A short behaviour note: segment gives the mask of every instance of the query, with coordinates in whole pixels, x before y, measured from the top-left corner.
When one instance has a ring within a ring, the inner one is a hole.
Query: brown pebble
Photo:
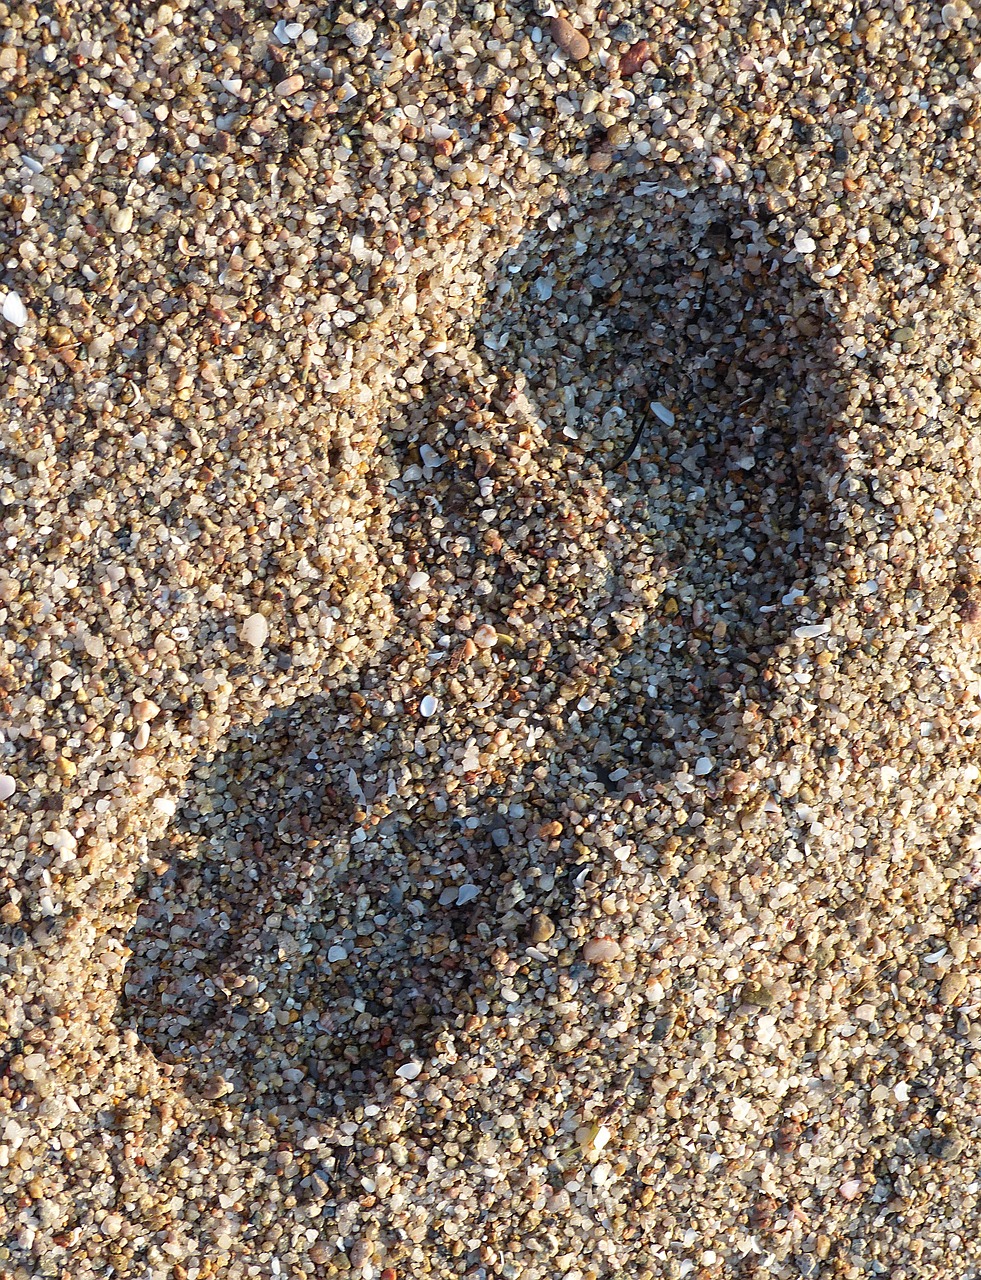
[[[941,983],[939,997],[941,1005],[949,1006],[955,1003],[963,993],[967,985],[967,977],[963,972],[953,971],[946,974]]]
[[[588,940],[583,949],[584,959],[589,963],[601,963],[618,960],[622,955],[622,948],[615,940],[607,936],[603,936]]]
[[[73,340],[73,335],[70,329],[62,325],[55,324],[48,327],[45,335],[48,342],[53,348],[58,348],[69,345]]]
[[[61,777],[69,780],[75,777],[77,773],[77,767],[74,762],[65,756],[59,756],[55,761],[55,766],[56,770]]]
[[[740,770],[736,770],[731,773],[725,781],[726,789],[731,793],[736,795],[741,794],[746,791],[752,780],[749,774]]]
[[[288,97],[293,95],[303,89],[304,81],[302,74],[297,73],[287,77],[278,83],[275,88],[276,95],[280,97]]]
[[[766,171],[768,176],[778,190],[783,191],[788,190],[796,177],[796,171],[793,163],[784,157],[778,156],[769,160],[766,165]]]
[[[154,719],[159,713],[160,709],[158,705],[150,700],[139,700],[134,702],[132,709],[132,713],[134,721],[139,724],[145,723]]]
[[[370,1242],[364,1239],[355,1241],[351,1248],[349,1254],[351,1266],[355,1268],[361,1268],[370,1260],[373,1250]]]
[[[21,918],[21,912],[19,906],[11,902],[9,902],[0,909],[0,921],[7,925],[12,925],[18,923]]]
[[[557,46],[571,58],[575,61],[581,61],[589,55],[590,47],[589,40],[566,19],[561,17],[554,17],[551,21],[550,28],[552,37]]]
[[[742,993],[742,1002],[762,1008],[770,1008],[775,1002],[774,991],[770,987],[754,982],[745,983]]]
[[[530,938],[535,944],[545,942],[552,938],[556,932],[554,923],[545,913],[535,913],[532,918],[530,930]]]
[[[628,77],[639,71],[650,57],[650,46],[648,40],[640,40],[631,46],[620,60],[620,73],[622,77]]]
[[[604,146],[592,152],[588,159],[588,168],[593,172],[604,172],[609,168],[613,161],[613,154],[610,147]]]

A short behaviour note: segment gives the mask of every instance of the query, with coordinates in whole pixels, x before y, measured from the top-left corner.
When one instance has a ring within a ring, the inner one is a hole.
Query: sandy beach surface
[[[0,334],[4,351],[0,444],[0,1279],[665,1280],[978,1277],[981,1130],[981,761],[981,493],[978,167],[981,37],[972,5],[578,4],[456,1],[72,4],[0,3]]]

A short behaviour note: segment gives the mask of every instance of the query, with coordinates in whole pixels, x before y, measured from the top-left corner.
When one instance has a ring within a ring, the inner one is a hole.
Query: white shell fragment
[[[478,649],[488,650],[494,647],[498,641],[498,633],[492,624],[483,624],[474,632],[473,641]]]
[[[27,323],[28,315],[25,305],[17,292],[11,291],[5,296],[2,307],[2,317],[17,328],[23,327]]]
[[[587,1153],[599,1153],[608,1145],[612,1136],[611,1131],[606,1125],[599,1123],[581,1126],[576,1132],[576,1139],[583,1151]]]
[[[422,1068],[422,1064],[415,1061],[411,1061],[404,1064],[396,1070],[396,1074],[402,1079],[406,1081],[411,1081],[417,1078],[421,1074]]]
[[[269,625],[265,616],[259,613],[253,613],[243,624],[240,631],[240,637],[243,642],[257,648],[262,647],[268,638],[269,632]]]
[[[794,636],[798,639],[811,639],[824,636],[830,633],[831,629],[831,623],[822,623],[820,624],[809,624],[800,626],[794,629]]]
[[[674,413],[671,411],[659,401],[653,401],[650,407],[655,416],[665,425],[670,428],[674,426],[676,419]]]

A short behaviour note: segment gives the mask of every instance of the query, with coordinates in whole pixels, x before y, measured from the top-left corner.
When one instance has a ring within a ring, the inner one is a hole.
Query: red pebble
[[[650,56],[650,48],[648,40],[640,40],[630,47],[620,60],[620,72],[623,77],[630,76],[641,69]]]

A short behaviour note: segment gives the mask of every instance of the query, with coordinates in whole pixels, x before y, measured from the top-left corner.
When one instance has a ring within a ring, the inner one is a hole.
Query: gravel
[[[741,17],[728,7],[487,5],[209,6],[177,2],[142,11],[4,6],[1,66],[4,401],[0,450],[0,813],[0,1145],[3,1276],[480,1278],[923,1277],[979,1271],[978,1148],[981,640],[975,160],[977,51],[969,6],[868,8],[846,19],[790,6]]]

